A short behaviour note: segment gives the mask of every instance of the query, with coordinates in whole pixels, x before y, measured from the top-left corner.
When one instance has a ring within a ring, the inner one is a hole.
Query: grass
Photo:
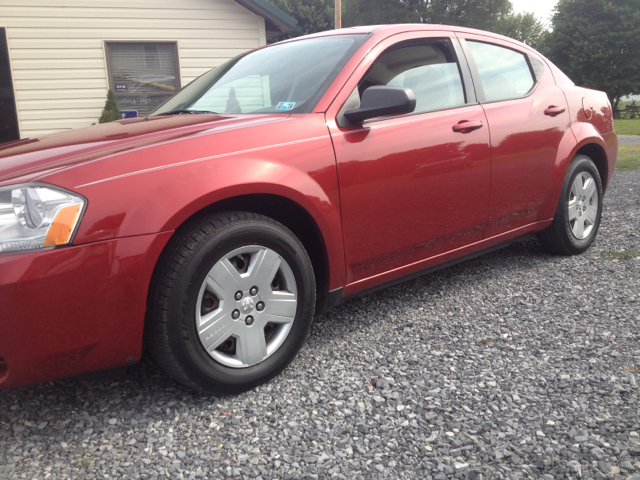
[[[614,119],[614,128],[615,132],[619,135],[640,135],[640,119]]]
[[[629,250],[617,251],[613,251],[603,252],[600,254],[601,258],[613,260],[622,260],[622,261],[634,259],[640,255],[635,249],[627,249]]]
[[[629,171],[634,170],[640,167],[640,145],[619,145],[618,156],[617,161],[616,170],[623,171]]]

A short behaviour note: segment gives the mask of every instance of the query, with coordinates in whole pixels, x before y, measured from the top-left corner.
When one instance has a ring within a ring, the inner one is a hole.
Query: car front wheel
[[[602,211],[603,193],[602,182],[598,171],[593,161],[585,155],[575,155],[568,169],[559,202],[553,222],[546,230],[538,234],[538,239],[544,249],[552,253],[567,255],[573,255],[581,253],[588,249],[595,239],[600,223]]]
[[[176,233],[165,251],[157,269],[149,298],[148,343],[154,358],[175,379],[190,387],[216,394],[241,392],[264,382],[278,374],[291,362],[302,345],[311,325],[315,303],[315,280],[311,262],[303,246],[294,234],[281,224],[265,216],[244,212],[229,212],[205,217]]]

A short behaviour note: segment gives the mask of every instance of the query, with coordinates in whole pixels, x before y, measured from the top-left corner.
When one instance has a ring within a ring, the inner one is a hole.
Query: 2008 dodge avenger
[[[0,146],[0,390],[134,363],[140,359],[144,339],[155,359],[173,378],[193,388],[214,393],[243,391],[274,377],[292,361],[305,339],[314,316],[355,295],[462,260],[534,234],[548,252],[569,255],[585,252],[598,232],[605,193],[615,167],[618,147],[606,94],[578,87],[541,54],[514,40],[481,31],[438,25],[398,25],[344,29],[290,40],[241,55],[197,78],[148,117],[129,119]]]

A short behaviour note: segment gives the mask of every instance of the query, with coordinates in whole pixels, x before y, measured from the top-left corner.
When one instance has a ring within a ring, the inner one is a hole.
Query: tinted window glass
[[[383,53],[374,64],[362,81],[359,86],[360,94],[368,87],[376,85],[398,86],[412,89],[416,97],[417,102],[415,113],[446,109],[465,104],[465,97],[460,72],[455,55],[447,40],[439,40],[434,42],[407,45],[396,47]]]
[[[472,41],[466,41],[478,68],[484,90],[486,101],[496,101],[523,97],[530,91],[534,84],[533,76],[525,55],[510,49],[490,44]]]
[[[159,108],[154,114],[158,115],[177,110],[208,111],[220,113],[301,113],[310,112],[344,65],[355,51],[367,39],[367,35],[337,35],[283,43],[260,49],[234,59],[199,77]]]

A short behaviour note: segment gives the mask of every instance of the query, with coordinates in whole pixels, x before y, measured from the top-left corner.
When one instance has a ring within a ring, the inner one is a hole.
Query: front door
[[[434,31],[428,38],[423,32],[419,38],[390,40],[372,65],[363,65],[353,81],[357,82],[349,102],[371,85],[393,85],[411,88],[416,95],[417,105],[414,114],[368,121],[362,126],[340,127],[340,117],[329,123],[337,158],[347,269],[347,293],[358,290],[353,284],[367,285],[367,279],[387,273],[383,281],[409,273],[404,267],[482,239],[484,225],[488,215],[490,176],[489,135],[483,110],[475,101],[471,89],[466,90],[461,73],[466,66],[459,64],[452,39]],[[469,130],[455,128],[462,121],[472,126]]]
[[[0,27],[0,144],[19,139],[19,135],[16,106],[15,102],[10,63],[8,46],[5,28]]]

